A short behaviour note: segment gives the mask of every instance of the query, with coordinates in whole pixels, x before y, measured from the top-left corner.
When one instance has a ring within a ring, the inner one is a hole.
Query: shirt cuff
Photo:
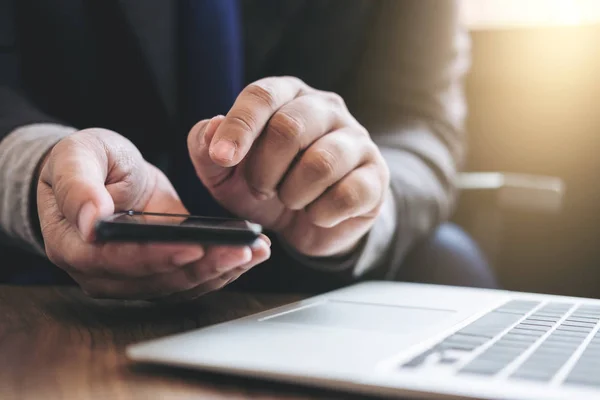
[[[375,223],[367,236],[365,244],[354,266],[353,275],[359,277],[388,261],[396,230],[397,223],[396,206],[394,197],[390,189],[388,190],[383,204]]]
[[[299,253],[285,242],[285,240],[281,239],[284,248],[288,253],[291,256],[302,264],[308,267],[328,272],[339,272],[352,270],[352,275],[357,278],[386,262],[388,258],[396,229],[396,209],[394,197],[388,189],[383,204],[379,214],[372,228],[353,252],[344,257],[332,258],[315,258],[305,256]]]
[[[0,230],[11,239],[41,255],[45,255],[44,246],[35,233],[30,212],[30,194],[33,187],[37,168],[43,156],[61,139],[75,132],[74,128],[64,126],[56,124],[32,124],[15,129],[0,142],[0,196]]]

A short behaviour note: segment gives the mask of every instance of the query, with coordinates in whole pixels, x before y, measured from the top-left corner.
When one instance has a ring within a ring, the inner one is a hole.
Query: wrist
[[[367,234],[365,234],[360,238],[346,247],[337,252],[330,255],[322,258],[327,259],[344,259],[348,258],[353,254],[360,248],[363,241]]]
[[[306,267],[326,272],[332,272],[351,271],[362,253],[368,235],[363,236],[358,242],[347,248],[342,252],[326,256],[309,256],[299,252],[296,248],[286,241],[282,235],[276,234],[277,241],[283,250],[293,259]]]
[[[61,125],[41,123],[22,126],[17,128],[2,139],[0,143],[0,169],[2,173],[0,177],[0,193],[3,206],[0,215],[0,229],[13,239],[21,246],[41,255],[45,254],[43,244],[38,238],[36,231],[40,231],[37,213],[37,182],[39,174],[49,149],[66,136],[73,133],[75,129]]]

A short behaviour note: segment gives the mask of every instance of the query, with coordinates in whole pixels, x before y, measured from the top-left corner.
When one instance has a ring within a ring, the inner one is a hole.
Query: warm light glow
[[[462,0],[462,17],[466,25],[473,29],[495,27],[535,26],[558,25],[576,25],[600,22],[600,0]]]

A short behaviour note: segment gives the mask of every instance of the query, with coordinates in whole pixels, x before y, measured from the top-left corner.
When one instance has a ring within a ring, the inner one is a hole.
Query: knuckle
[[[73,154],[76,152],[85,151],[89,151],[91,146],[97,145],[98,140],[97,136],[93,134],[90,130],[85,131],[80,131],[64,138],[57,143],[54,147],[51,154],[54,155]]]
[[[125,173],[137,170],[142,162],[142,159],[139,153],[131,151],[131,149],[127,146],[119,145],[113,147],[111,156],[113,160],[113,164],[118,167],[119,170]]]
[[[360,205],[361,199],[361,184],[342,184],[334,191],[333,196],[333,203],[335,208],[343,210],[351,210],[356,208]]]
[[[286,208],[290,210],[294,210],[298,208],[298,196],[297,185],[290,185],[286,183],[278,190],[277,196],[281,202]]]
[[[334,210],[334,207],[331,202],[319,202],[315,204],[308,207],[307,212],[307,217],[312,224],[316,226],[327,228],[332,227],[331,223],[331,219],[333,215],[337,214],[337,209]],[[317,247],[321,245],[321,243],[311,243],[311,245],[317,246]]]
[[[272,109],[275,109],[277,106],[277,97],[275,92],[271,86],[265,81],[253,83],[247,86],[246,90],[246,94],[252,99],[262,105]]]
[[[310,87],[305,81],[300,78],[293,76],[286,75],[276,78],[277,79],[283,81],[287,84],[293,87],[297,88],[299,95],[305,95],[317,92],[314,88]]]
[[[338,160],[332,151],[325,149],[318,149],[311,152],[307,153],[306,158],[302,164],[304,175],[311,180],[328,180],[335,176]]]
[[[295,85],[304,87],[304,86],[308,87],[304,81],[300,78],[295,76],[287,75],[285,75],[278,78],[276,79],[284,79],[294,83]]]
[[[340,109],[344,109],[346,108],[346,104],[342,96],[334,92],[324,92],[324,96],[327,102],[331,105],[332,105],[336,108]]]
[[[64,138],[54,145],[49,155],[49,159],[54,160],[60,160],[69,155],[77,151],[81,146],[80,139],[76,135],[72,135]]]
[[[301,136],[305,129],[305,125],[302,119],[296,117],[286,112],[277,112],[271,119],[267,131],[267,136],[269,140],[279,143],[298,143]]]
[[[258,123],[255,116],[250,109],[240,108],[234,113],[228,116],[229,121],[235,125],[236,125],[246,132],[253,132],[256,130]]]
[[[355,130],[359,137],[368,142],[367,149],[372,152],[379,152],[379,148],[373,141],[367,129],[357,121],[349,114],[348,125],[350,126]]]
[[[79,187],[86,185],[86,182],[79,177],[65,174],[58,178],[54,185],[54,193],[59,207],[64,216],[66,211],[71,207],[69,206],[74,206],[76,204],[69,204],[69,201],[74,197],[73,193],[77,191]]]
[[[375,158],[380,155],[379,147],[373,141],[368,134],[367,130],[363,128],[358,130],[360,131],[358,132],[364,133],[366,134],[367,140],[365,140],[364,153],[371,157],[371,158]]]
[[[308,219],[312,224],[319,225],[323,215],[327,212],[327,208],[326,208],[329,204],[326,203],[326,201],[318,201],[309,205],[306,209],[306,215]]]

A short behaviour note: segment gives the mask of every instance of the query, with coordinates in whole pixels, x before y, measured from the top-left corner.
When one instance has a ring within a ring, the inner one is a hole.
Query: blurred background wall
[[[565,207],[561,214],[554,216],[525,213],[508,215],[504,250],[496,267],[503,285],[509,289],[583,296],[600,297],[600,154],[600,0],[462,0],[463,21],[469,27],[472,43],[472,67],[466,83],[466,91],[470,107],[468,126],[470,137],[470,154],[467,167],[472,171],[500,171],[542,174],[561,177],[566,183]]]

